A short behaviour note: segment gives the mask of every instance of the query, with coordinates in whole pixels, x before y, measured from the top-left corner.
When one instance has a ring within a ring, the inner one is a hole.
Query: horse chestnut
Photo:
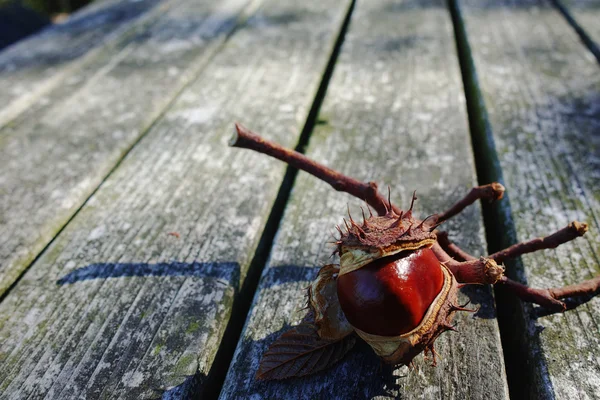
[[[393,364],[409,364],[416,355],[425,350],[433,350],[434,340],[445,330],[453,329],[450,323],[455,312],[464,309],[456,305],[458,286],[453,274],[441,263],[430,248],[436,240],[432,227],[412,217],[411,210],[400,215],[390,210],[386,215],[366,217],[360,226],[350,218],[350,224],[337,242],[340,261],[339,271],[334,275],[331,265],[323,269],[309,292],[309,301],[322,337],[334,339],[346,335],[350,327],[386,362]],[[335,285],[337,299],[332,299],[332,285]],[[337,315],[341,313],[344,317],[326,318],[326,314]]]
[[[350,224],[345,220],[346,232],[337,227],[341,236],[336,241],[339,264],[324,265],[308,288],[307,307],[309,311],[301,325],[286,332],[265,353],[256,376],[260,379],[282,379],[292,376],[301,376],[318,371],[338,361],[354,344],[353,332],[368,343],[385,363],[410,365],[414,357],[423,351],[432,353],[435,366],[434,342],[443,331],[454,330],[451,321],[456,311],[471,311],[457,305],[458,280],[462,284],[502,284],[523,300],[561,311],[566,309],[564,298],[597,295],[600,290],[600,277],[564,287],[541,290],[528,287],[505,277],[501,261],[534,251],[556,247],[585,234],[588,225],[576,221],[549,236],[519,243],[488,256],[477,259],[442,237],[438,240],[434,228],[456,215],[479,199],[498,200],[502,198],[505,188],[497,182],[473,188],[467,195],[445,211],[420,220],[413,218],[412,209],[416,196],[414,192],[409,210],[405,212],[392,204],[389,190],[387,201],[380,195],[374,182],[363,183],[315,162],[303,155],[270,142],[236,123],[236,132],[230,144],[236,147],[248,148],[274,157],[307,172],[328,183],[336,190],[346,192],[373,206],[378,214],[367,219],[363,211],[363,222],[360,226],[350,217]]]
[[[433,302],[442,289],[444,282],[444,275],[439,261],[428,247],[414,251],[408,251],[379,259],[361,268],[339,276],[337,280],[337,293],[342,310],[351,325],[366,333],[384,336],[397,336],[415,329],[420,323]]]

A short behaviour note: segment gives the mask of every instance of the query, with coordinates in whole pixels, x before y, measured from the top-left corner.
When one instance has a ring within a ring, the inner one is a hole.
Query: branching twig
[[[551,310],[564,311],[566,308],[565,304],[561,301],[553,297],[548,289],[538,289],[532,288],[512,280],[504,276],[499,283],[514,293],[522,300],[538,304]]]
[[[600,290],[600,276],[581,283],[560,288],[544,289],[534,289],[503,276],[503,268],[496,264],[502,262],[506,259],[543,249],[552,248],[581,236],[587,231],[587,224],[575,221],[568,226],[546,237],[516,244],[504,250],[495,253],[487,257],[475,258],[448,240],[447,234],[443,232],[438,233],[438,242],[433,245],[432,250],[438,259],[452,271],[458,281],[464,283],[490,284],[499,283],[512,291],[522,299],[551,309],[565,310],[567,305],[559,299],[596,295]],[[402,211],[378,192],[376,183],[372,182],[364,183],[344,175],[312,160],[302,154],[265,140],[241,125],[236,123],[236,134],[230,142],[231,146],[250,149],[272,156],[292,166],[307,172],[331,185],[335,190],[346,192],[368,203],[381,215],[385,215],[392,208],[398,215]],[[478,199],[498,200],[503,196],[504,188],[499,182],[471,189],[470,193],[445,212],[432,216],[431,226],[434,226],[456,215]],[[452,259],[447,251],[458,259]]]
[[[552,296],[557,299],[564,299],[572,297],[597,295],[600,291],[600,276],[581,282],[577,284],[561,287],[563,288],[555,288],[549,289]]]
[[[567,309],[566,305],[561,299],[597,295],[600,291],[600,276],[592,279],[560,288],[540,289],[532,288],[512,280],[506,277],[502,278],[499,283],[512,291],[523,300],[540,305],[552,310],[563,311]]]
[[[451,270],[456,279],[459,283],[480,284],[496,284],[503,276],[504,268],[498,265],[494,261],[484,257],[477,259],[473,258],[466,261],[458,261],[450,257],[442,247],[437,242],[432,246],[432,250],[438,259],[442,263]]]
[[[455,244],[449,240],[448,233],[444,231],[435,231],[438,242],[444,251],[446,252],[457,261],[463,261],[476,260],[477,258],[468,253]]]
[[[564,311],[568,307],[560,299],[592,296],[600,293],[600,276],[580,283],[559,288],[541,289],[532,288],[502,276],[497,283],[501,284],[517,295],[520,299],[540,305],[551,310]],[[450,241],[446,232],[437,232],[438,242],[433,249],[439,259],[452,270],[459,282],[467,282],[469,277],[472,281],[482,279],[473,274],[477,269],[478,264],[476,258],[467,253],[458,246]],[[585,224],[575,222],[547,237],[517,244],[488,257],[489,259],[500,260],[510,257],[515,257],[530,252],[542,249],[555,247],[584,234],[587,228]],[[468,261],[467,263],[457,261],[451,258],[450,255]],[[493,258],[499,254],[504,254],[502,258]],[[469,275],[460,275],[466,272]],[[469,267],[469,262],[474,266]]]
[[[434,225],[439,224],[449,219],[463,211],[468,206],[472,204],[479,199],[486,199],[490,201],[495,201],[501,199],[505,191],[504,185],[495,182],[494,183],[472,188],[470,192],[462,199],[456,203],[445,212],[437,214],[433,217]]]
[[[398,214],[402,211],[389,203],[378,191],[377,184],[373,182],[364,183],[352,178],[346,176],[332,169],[318,163],[312,160],[300,153],[290,149],[285,148],[275,143],[266,140],[236,122],[236,133],[230,142],[230,146],[250,149],[273,157],[285,162],[294,167],[309,173],[331,185],[336,190],[348,193],[366,202],[375,209],[379,215],[385,215],[390,207]]]
[[[576,221],[573,221],[566,227],[546,237],[533,239],[526,242],[518,243],[508,248],[495,253],[488,257],[499,263],[503,262],[505,259],[517,257],[524,254],[544,249],[556,248],[558,246],[585,234],[587,232],[588,228],[587,224]]]

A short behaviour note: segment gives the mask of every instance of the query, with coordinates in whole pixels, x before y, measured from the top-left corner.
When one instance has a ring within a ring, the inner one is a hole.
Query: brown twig
[[[460,248],[460,247],[449,240],[448,233],[444,231],[435,231],[438,242],[444,251],[448,253],[451,257],[458,261],[463,261],[476,260],[477,258],[468,253]]]
[[[532,288],[512,280],[506,277],[500,279],[500,283],[515,294],[522,300],[534,303],[552,310],[562,311],[566,310],[566,305],[561,301],[553,297],[548,289],[538,289]]]
[[[467,261],[458,261],[454,259],[441,247],[439,243],[435,243],[431,248],[438,260],[451,270],[456,279],[459,283],[480,284],[495,284],[503,277],[504,267],[497,265],[495,261],[482,257],[478,259],[471,259]]]
[[[600,291],[600,276],[575,284],[559,288],[541,289],[535,289],[514,281],[506,277],[502,278],[499,283],[512,291],[523,300],[538,304],[552,310],[565,311],[567,308],[566,304],[559,299],[584,297],[597,295]]]
[[[552,296],[557,299],[562,299],[574,297],[585,296],[590,296],[598,294],[600,291],[600,276],[584,281],[577,284],[561,287],[563,288],[555,288],[549,289]]]
[[[458,281],[462,283],[491,284],[500,283],[524,300],[538,304],[550,309],[565,310],[567,305],[559,299],[596,295],[600,290],[600,276],[580,283],[559,288],[543,289],[534,289],[503,276],[503,267],[496,265],[506,259],[542,249],[552,248],[581,236],[588,230],[586,224],[575,221],[568,226],[548,236],[513,245],[486,258],[475,258],[450,241],[446,232],[438,232],[438,242],[431,247],[438,259],[452,271]],[[378,214],[385,215],[392,208],[398,215],[400,210],[378,192],[377,185],[373,182],[364,183],[344,175],[332,169],[322,165],[297,152],[267,141],[239,124],[236,124],[236,134],[230,142],[231,146],[250,149],[266,154],[285,162],[292,166],[309,173],[331,185],[336,191],[344,191],[366,202],[376,210]],[[497,182],[472,189],[469,194],[446,211],[433,216],[433,226],[442,222],[456,215],[479,199],[497,200],[503,197],[504,187]],[[453,259],[448,252],[460,260]]]
[[[275,143],[266,140],[238,123],[235,123],[236,132],[229,144],[234,147],[250,149],[276,158],[294,167],[309,173],[331,185],[336,190],[348,193],[364,201],[374,208],[379,215],[385,215],[390,207],[398,214],[402,211],[387,201],[378,191],[377,184],[373,182],[364,183],[344,175],[332,169],[318,163],[314,161],[302,154],[293,150],[285,148]]]
[[[520,299],[540,305],[550,310],[565,311],[568,306],[559,299],[578,298],[597,295],[600,291],[600,276],[580,283],[558,288],[542,289],[532,288],[512,280],[506,276],[502,276],[497,283],[502,285],[517,295]],[[485,260],[485,257],[479,260],[467,253],[449,240],[447,232],[437,232],[438,243],[432,249],[440,261],[450,268],[459,282],[480,283],[484,276],[481,272],[481,260]],[[579,234],[572,232],[577,229],[577,224],[573,223],[567,227],[543,239],[535,239],[538,241],[553,238],[550,242],[555,244],[554,247],[585,233],[585,230]],[[513,248],[519,249],[526,248],[532,248],[527,244],[535,241],[520,243],[505,250]],[[466,260],[467,262],[460,262],[450,257],[450,255],[459,259]],[[540,247],[530,251],[543,249],[548,247]],[[568,239],[569,229],[573,236]],[[493,259],[492,255],[487,259]]]
[[[434,218],[434,225],[439,224],[449,219],[463,211],[468,206],[472,204],[479,199],[486,199],[490,201],[495,201],[501,199],[505,191],[504,185],[495,182],[494,183],[472,188],[468,194],[462,199],[456,203],[446,211],[435,215]]]
[[[538,238],[524,242],[518,243],[505,249],[491,255],[488,257],[501,264],[505,259],[521,256],[520,255],[544,249],[556,248],[558,246],[585,234],[587,232],[588,228],[587,224],[576,221],[572,222],[566,227],[550,235],[543,238]]]

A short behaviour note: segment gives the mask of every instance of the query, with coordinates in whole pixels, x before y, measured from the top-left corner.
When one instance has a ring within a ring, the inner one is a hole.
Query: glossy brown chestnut
[[[406,251],[393,256],[381,258],[361,268],[339,276],[337,280],[337,293],[342,310],[352,326],[370,334],[385,336],[396,336],[409,332],[418,326],[434,300],[441,290],[444,282],[444,277],[439,261],[428,247],[413,251]]]

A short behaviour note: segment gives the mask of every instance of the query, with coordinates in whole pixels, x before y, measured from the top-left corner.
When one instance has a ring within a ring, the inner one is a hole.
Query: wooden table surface
[[[0,52],[0,399],[144,398],[299,399],[504,399],[511,398],[600,399],[600,298],[563,313],[552,313],[485,286],[463,287],[460,297],[481,307],[477,313],[458,316],[459,332],[442,334],[437,347],[441,359],[435,368],[420,355],[413,370],[403,367],[383,373],[372,349],[361,343],[332,369],[300,379],[261,382],[254,379],[262,353],[287,326],[301,321],[305,288],[322,265],[331,262],[330,232],[346,213],[346,207],[359,216],[361,202],[267,156],[226,146],[236,120],[268,138],[355,178],[391,187],[392,201],[405,208],[414,189],[419,195],[415,211],[422,217],[446,208],[476,185],[500,180],[508,189],[505,198],[493,205],[473,206],[445,225],[451,238],[471,253],[483,255],[522,240],[550,233],[577,219],[591,226],[587,235],[563,246],[505,263],[509,276],[540,288],[576,283],[600,273],[600,0],[304,0],[98,0],[69,19]]]

